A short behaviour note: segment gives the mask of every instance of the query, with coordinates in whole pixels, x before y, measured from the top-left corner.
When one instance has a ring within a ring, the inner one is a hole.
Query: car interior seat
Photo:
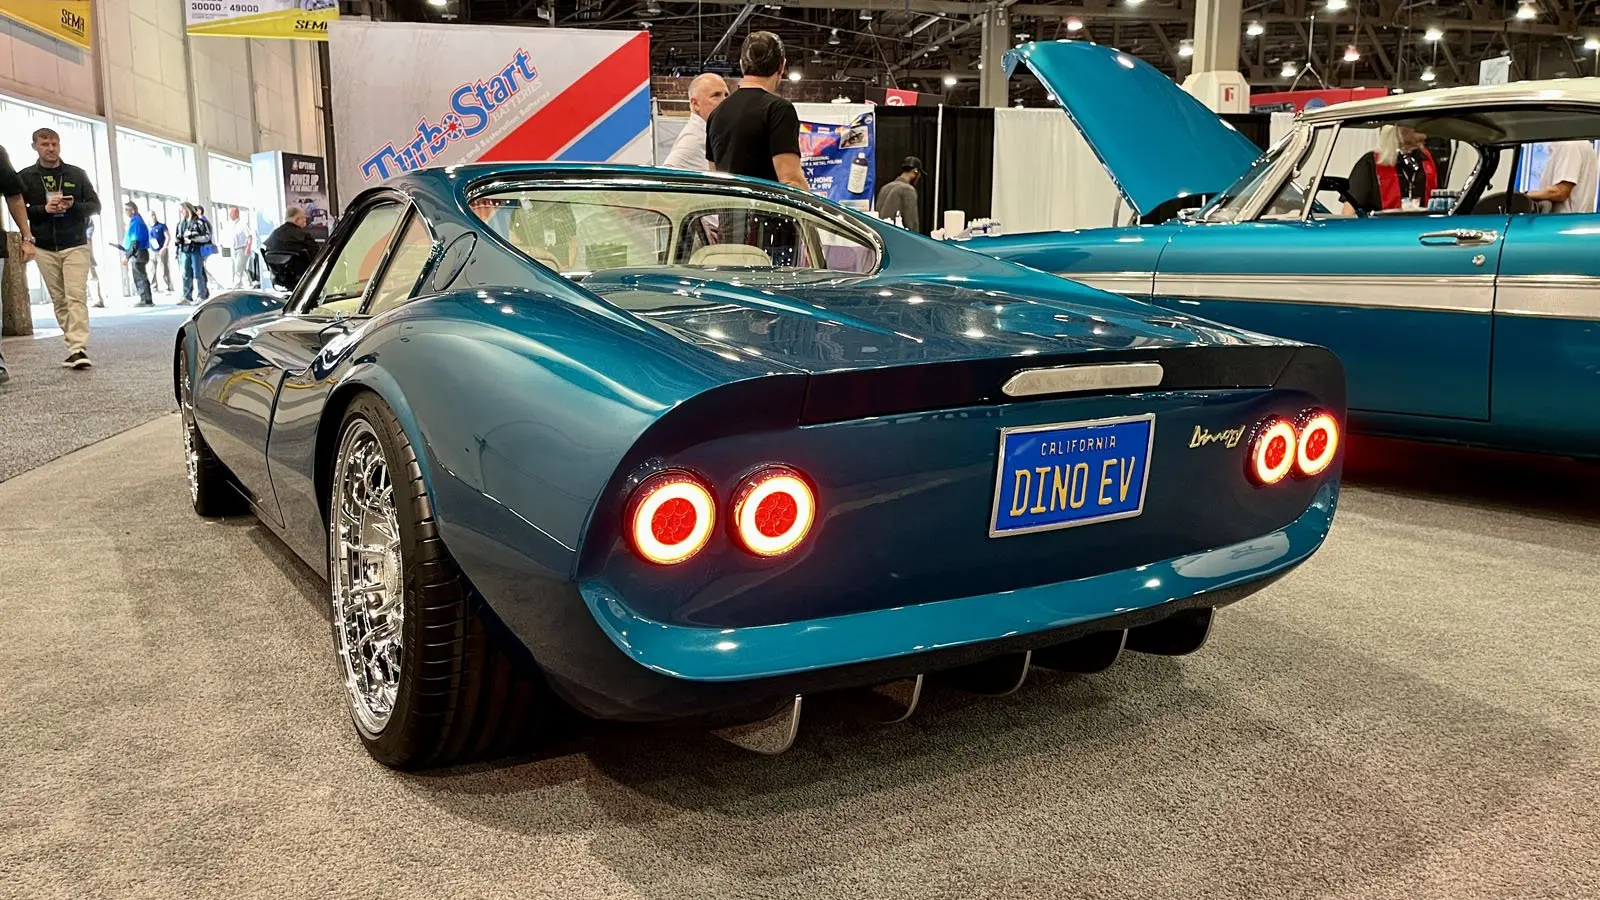
[[[729,244],[714,244],[698,248],[690,257],[687,265],[700,266],[773,267],[773,262],[769,254],[761,249],[747,244],[731,243]]]

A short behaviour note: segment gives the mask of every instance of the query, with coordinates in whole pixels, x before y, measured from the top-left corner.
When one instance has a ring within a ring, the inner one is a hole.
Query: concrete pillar
[[[1193,72],[1220,71],[1238,71],[1242,20],[1242,0],[1197,0],[1195,25],[1193,67]]]
[[[1004,107],[1008,105],[1008,83],[1005,77],[1004,54],[1011,46],[1011,34],[1008,9],[991,2],[984,12],[981,25],[980,61],[982,68],[980,74],[979,106],[988,107]]]

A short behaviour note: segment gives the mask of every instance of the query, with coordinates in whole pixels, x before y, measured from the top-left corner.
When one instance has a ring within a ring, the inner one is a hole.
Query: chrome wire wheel
[[[404,565],[391,471],[378,436],[366,419],[356,418],[349,423],[336,458],[330,512],[330,582],[335,640],[355,724],[369,738],[382,734],[394,711],[401,677],[404,604]]]
[[[180,418],[181,436],[192,503],[197,503],[200,495],[200,472],[201,458],[193,421],[191,391],[187,357],[183,355],[180,359],[179,389],[180,397]]]

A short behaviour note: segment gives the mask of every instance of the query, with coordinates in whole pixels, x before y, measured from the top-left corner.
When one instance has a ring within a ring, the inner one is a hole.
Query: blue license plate
[[[1142,513],[1154,430],[1154,414],[1051,425],[1002,429],[990,537],[1002,537],[1138,516]]]

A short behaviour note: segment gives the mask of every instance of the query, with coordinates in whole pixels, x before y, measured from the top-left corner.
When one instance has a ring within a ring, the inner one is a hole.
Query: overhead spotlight
[[[1425,31],[1423,37],[1425,41],[1436,42],[1443,38],[1443,30],[1436,26],[1430,26]]]
[[[1532,20],[1537,18],[1539,14],[1535,6],[1530,3],[1524,2],[1519,7],[1515,15],[1518,20]]]
[[[1189,39],[1184,39],[1179,45],[1177,52],[1178,56],[1185,58],[1192,57],[1195,51],[1193,41]]]
[[[1297,65],[1293,62],[1285,62],[1282,67],[1280,74],[1282,78],[1293,78],[1298,72]]]
[[[651,0],[647,5],[646,10],[646,14],[651,15],[657,15],[661,13],[661,8],[655,0]]]
[[[1433,68],[1430,65],[1429,67],[1425,67],[1420,76],[1420,78],[1423,82],[1430,83],[1434,82],[1437,76]]]
[[[1600,37],[1590,36],[1584,41],[1583,48],[1586,51],[1600,51]]]
[[[1081,31],[1084,26],[1082,20],[1076,17],[1068,17],[1065,23],[1066,29],[1070,32],[1076,32]]]
[[[803,76],[801,70],[795,69],[797,70],[790,70],[788,74],[788,79],[792,82],[799,82]]]
[[[947,75],[943,77],[943,84],[947,87],[954,87],[958,82],[957,76],[952,75]]]
[[[838,46],[841,42],[839,36],[838,29],[836,28],[831,30],[830,36],[827,42],[828,44]]]
[[[1143,0],[1126,0],[1126,5],[1130,7],[1136,7],[1142,4]]]
[[[1362,57],[1357,49],[1353,44],[1346,47],[1343,56],[1343,60],[1348,63],[1353,63],[1358,61]]]
[[[428,4],[429,5],[435,8],[445,8],[448,4],[449,0],[427,0]]]
[[[1263,24],[1257,21],[1253,21],[1247,26],[1246,31],[1247,36],[1256,37],[1264,34],[1265,28]]]
[[[872,21],[872,12],[868,9],[862,9],[859,14],[858,18],[862,21]]]
[[[1024,106],[1024,102],[1022,98],[1017,98],[1014,103],[1014,107],[1021,108]]]
[[[1335,12],[1343,10],[1348,7],[1348,0],[1326,0],[1325,7],[1326,11]]]

